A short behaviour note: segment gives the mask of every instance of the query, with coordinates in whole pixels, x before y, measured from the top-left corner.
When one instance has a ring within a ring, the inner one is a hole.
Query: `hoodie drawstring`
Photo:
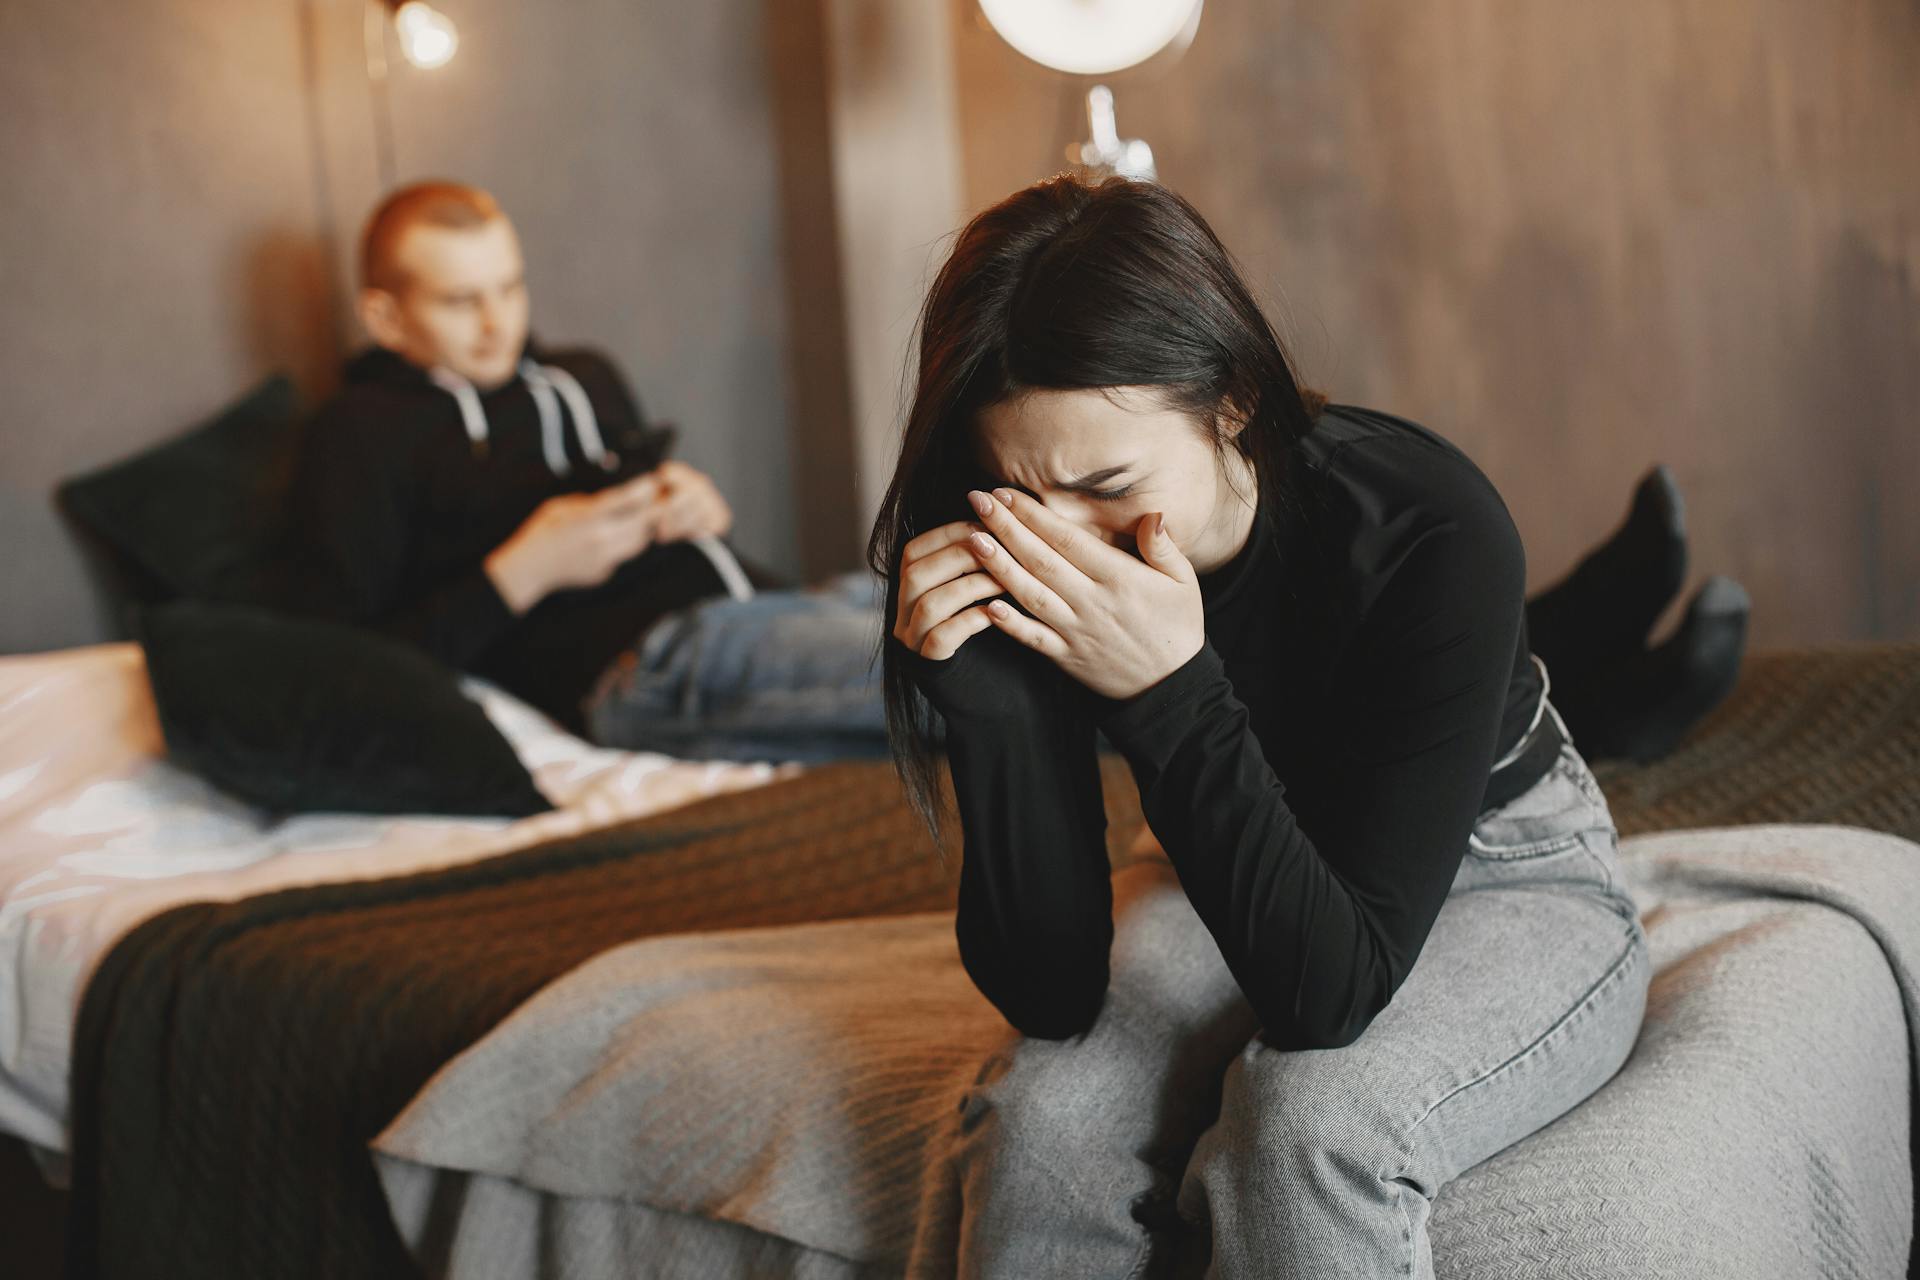
[[[524,358],[517,368],[534,399],[541,426],[543,456],[555,476],[568,475],[572,466],[565,450],[560,400],[564,399],[583,455],[604,470],[617,466],[617,460],[605,447],[590,400],[576,378],[565,369]],[[467,378],[442,365],[429,370],[430,380],[456,398],[464,428],[478,456],[486,457],[489,445],[489,428],[478,391]],[[689,540],[705,555],[735,601],[752,599],[756,591],[729,547],[719,537],[703,536]]]
[[[535,399],[541,422],[544,449],[549,467],[557,476],[567,474],[570,468],[563,441],[559,400],[565,398],[582,454],[604,470],[610,467],[608,455],[597,427],[597,421],[588,397],[572,374],[557,366],[542,365],[527,357],[521,361],[518,369]]]
[[[451,394],[456,400],[465,430],[477,455],[484,458],[488,454],[489,440],[488,426],[477,390],[470,381],[444,366],[436,366],[429,371],[429,378],[437,385]]]
[[[520,372],[536,405],[540,424],[543,451],[549,470],[557,476],[563,476],[569,473],[571,465],[565,450],[559,405],[551,382],[534,372],[533,362],[527,361],[520,366]]]
[[[572,466],[564,445],[564,421],[560,402],[564,399],[583,456],[602,469],[610,469],[618,463],[606,448],[589,398],[574,375],[557,366],[543,365],[525,357],[517,367],[534,401],[540,422],[543,455],[550,471],[557,476],[569,475]],[[456,398],[465,431],[479,456],[486,456],[490,431],[479,393],[469,380],[446,366],[435,366],[427,372],[432,382]]]
[[[755,589],[729,547],[718,537],[711,535],[703,535],[689,540],[708,558],[734,601],[745,601],[754,598]]]
[[[556,365],[536,366],[536,369],[547,377],[565,402],[574,420],[576,433],[584,455],[595,464],[609,470],[618,463],[610,459],[597,425],[597,419],[588,396],[576,378],[568,371]]]

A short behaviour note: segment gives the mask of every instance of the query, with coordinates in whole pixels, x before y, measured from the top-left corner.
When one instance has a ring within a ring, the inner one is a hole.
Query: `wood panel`
[[[289,369],[310,394],[329,389],[341,354],[362,342],[347,311],[358,228],[382,189],[362,35],[366,0],[294,0],[266,5],[187,0],[106,9],[42,0],[0,5],[0,162],[11,182],[0,216],[0,375],[8,405],[0,424],[0,541],[9,553],[0,576],[0,653],[55,648],[117,635],[50,500],[57,479],[125,455],[198,421],[272,369]],[[818,198],[780,160],[819,129],[820,62],[817,38],[796,68],[768,42],[795,38],[758,0],[697,4],[584,0],[563,6],[448,5],[462,35],[454,61],[428,73],[391,61],[395,178],[456,177],[493,188],[519,226],[528,256],[536,333],[549,342],[601,345],[621,363],[650,411],[683,424],[683,456],[712,473],[733,505],[742,552],[787,573],[852,563],[850,520],[821,546],[799,544],[792,462],[848,456],[843,390],[791,365],[788,259],[826,231],[784,227],[783,201]],[[832,336],[805,349],[811,359],[844,360]]]
[[[1548,585],[1623,518],[1632,484],[1656,460],[1673,467],[1688,501],[1691,567],[1681,600],[1711,572],[1732,574],[1753,594],[1755,644],[1920,636],[1920,10],[1906,0],[1514,6],[1490,0],[1444,0],[1428,5],[1309,5],[1296,0],[1210,0],[1193,47],[1178,62],[1113,79],[1122,132],[1153,144],[1163,180],[1194,199],[1245,263],[1310,381],[1335,395],[1424,420],[1465,446],[1501,488],[1528,544],[1531,587]],[[1078,86],[1022,60],[987,30],[971,0],[952,0],[967,199],[974,209],[1064,165],[1063,146],[1085,134]],[[1677,603],[1654,634],[1678,622]]]

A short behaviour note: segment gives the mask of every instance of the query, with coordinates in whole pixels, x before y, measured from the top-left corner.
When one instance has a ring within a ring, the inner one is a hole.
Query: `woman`
[[[950,763],[964,850],[956,930],[966,970],[1014,1031],[963,1102],[945,1184],[960,1238],[919,1240],[915,1269],[987,1276],[1131,1276],[1202,1257],[1215,1277],[1432,1275],[1427,1214],[1445,1181],[1564,1113],[1618,1070],[1639,1031],[1649,970],[1645,933],[1620,875],[1614,820],[1547,694],[1547,671],[1526,643],[1523,550],[1502,498],[1464,453],[1427,427],[1300,390],[1278,339],[1199,212],[1159,185],[1059,177],[1017,193],[971,221],[933,285],[922,318],[918,385],[897,470],[872,535],[868,558],[888,584],[884,682],[893,747],[910,798],[935,826],[936,752]],[[1136,862],[1109,878],[1096,735],[1125,754],[1149,825]]]

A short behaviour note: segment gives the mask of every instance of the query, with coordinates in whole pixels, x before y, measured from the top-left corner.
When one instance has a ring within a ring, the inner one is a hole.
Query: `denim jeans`
[[[1432,1200],[1450,1179],[1549,1123],[1600,1088],[1623,1064],[1638,1036],[1651,972],[1646,934],[1620,872],[1617,827],[1587,763],[1569,741],[1549,772],[1519,796],[1480,815],[1448,897],[1415,964],[1391,1001],[1353,1044],[1335,1049],[1279,1052],[1257,1038],[1258,1023],[1162,853],[1115,871],[1115,932],[1108,999],[1090,1030],[1066,1041],[1029,1040],[1010,1031],[962,1100],[952,1145],[925,1194],[950,1200],[923,1213],[909,1274],[1020,1278],[1178,1276],[1241,1278],[1433,1277],[1427,1229]],[[932,1238],[943,1221],[958,1237]]]
[[[664,616],[602,674],[583,706],[590,738],[602,745],[700,759],[822,762],[835,759],[878,759],[888,755],[878,660],[885,583],[866,570],[842,574],[808,588],[762,591],[745,601],[719,596]]]

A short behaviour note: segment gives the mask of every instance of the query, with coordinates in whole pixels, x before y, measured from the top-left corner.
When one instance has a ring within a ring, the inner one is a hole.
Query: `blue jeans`
[[[1009,1036],[985,1063],[966,1095],[927,1195],[946,1198],[945,1212],[925,1212],[908,1273],[1008,1278],[1185,1276],[1319,1279],[1434,1275],[1427,1230],[1432,1201],[1445,1183],[1562,1115],[1600,1087],[1624,1064],[1641,1028],[1651,970],[1646,934],[1620,872],[1617,827],[1587,763],[1569,741],[1549,772],[1519,796],[1479,816],[1449,895],[1415,964],[1389,1004],[1351,1046],[1280,1052],[1257,1038],[1258,1023],[1162,853],[1114,872],[1115,929],[1108,999],[1090,1030],[1063,1042]],[[930,1238],[944,1221],[959,1237]]]
[[[583,706],[590,738],[601,745],[702,759],[822,762],[837,759],[879,759],[888,755],[878,659],[885,584],[870,572],[857,569],[802,589],[764,590],[742,602],[723,595],[664,616],[602,674]]]

